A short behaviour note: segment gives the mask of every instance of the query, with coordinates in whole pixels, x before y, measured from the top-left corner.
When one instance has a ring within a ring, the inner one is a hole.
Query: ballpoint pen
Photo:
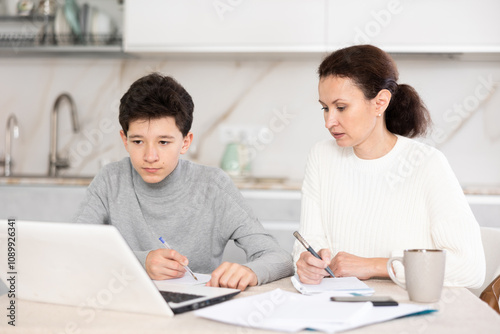
[[[172,249],[165,240],[161,237],[159,237],[160,242],[161,241],[165,248],[170,249]],[[199,280],[197,278],[192,271],[188,266],[183,266],[191,275],[195,280]]]
[[[321,258],[316,252],[308,243],[299,233],[298,231],[295,231],[293,234],[297,239],[312,255],[321,260]],[[335,277],[331,268],[327,266],[325,269],[327,272],[331,277]]]

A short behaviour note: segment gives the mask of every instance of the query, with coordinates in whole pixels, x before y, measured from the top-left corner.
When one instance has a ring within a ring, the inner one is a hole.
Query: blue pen
[[[159,237],[160,242],[161,241],[165,248],[170,249],[172,249],[165,240],[161,237]],[[188,266],[183,266],[192,276],[195,280],[199,280],[197,278]]]
[[[312,255],[321,260],[321,258],[315,251],[307,242],[299,233],[298,231],[295,231],[293,234],[297,239]],[[327,266],[325,269],[327,272],[331,277],[335,277],[332,270]]]

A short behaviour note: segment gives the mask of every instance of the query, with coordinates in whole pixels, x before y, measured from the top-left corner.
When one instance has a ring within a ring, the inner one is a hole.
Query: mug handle
[[[401,261],[399,262],[403,263],[403,258],[401,257],[393,257],[389,259],[387,263],[387,270],[392,281],[402,288],[406,290],[406,285],[397,279],[393,271],[392,266],[392,262],[397,261]]]

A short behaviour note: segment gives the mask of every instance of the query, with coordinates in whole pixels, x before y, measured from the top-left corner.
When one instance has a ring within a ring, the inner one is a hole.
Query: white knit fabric
[[[333,139],[317,143],[310,152],[302,189],[302,207],[300,232],[315,250],[329,248],[334,256],[339,250],[363,257],[380,257],[403,256],[403,249],[426,248],[446,249],[446,262],[445,285],[451,286],[478,287],[484,282],[485,262],[479,227],[468,204],[456,177],[443,154],[434,148],[406,137],[398,136],[397,143],[389,153],[379,159],[365,160],[358,158],[351,147],[340,148]],[[293,252],[295,264],[304,248],[296,241]],[[396,276],[405,278],[401,265],[395,265]]]

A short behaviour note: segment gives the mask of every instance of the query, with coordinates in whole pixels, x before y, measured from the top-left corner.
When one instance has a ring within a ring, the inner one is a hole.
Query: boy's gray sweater
[[[220,265],[224,249],[229,240],[234,240],[236,245],[245,251],[247,258],[245,265],[256,273],[260,285],[294,274],[291,256],[280,247],[274,238],[267,233],[253,214],[240,193],[227,175],[219,169],[200,165],[181,159],[174,171],[161,182],[154,184],[145,183],[132,166],[129,157],[120,161],[106,165],[88,187],[85,200],[76,215],[75,223],[102,223],[115,225],[143,265],[148,252],[163,247],[159,239],[161,235],[172,248],[188,258],[190,267],[193,271],[201,273],[210,273]]]

